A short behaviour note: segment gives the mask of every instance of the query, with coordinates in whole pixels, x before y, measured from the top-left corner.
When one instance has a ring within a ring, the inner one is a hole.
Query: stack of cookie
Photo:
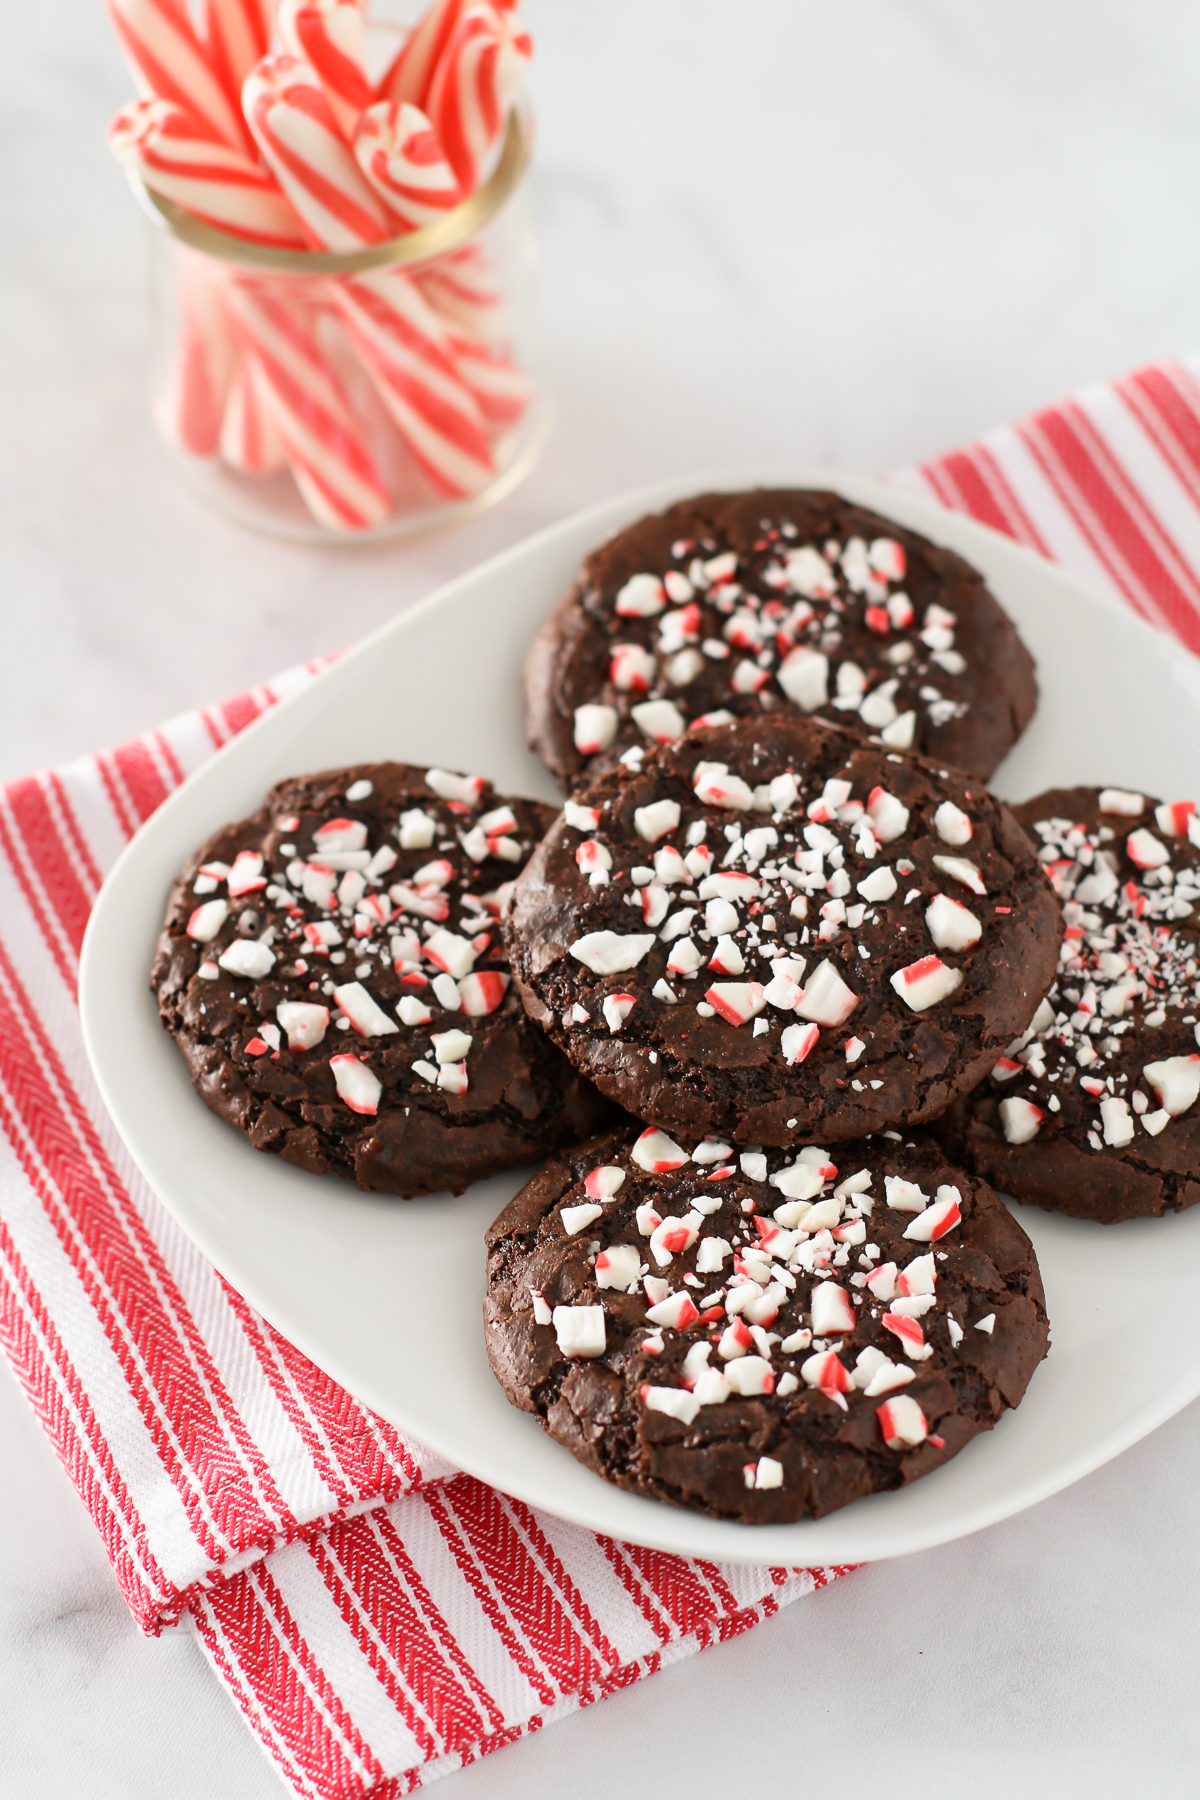
[[[526,676],[530,739],[569,796],[561,813],[450,771],[375,764],[280,783],[254,818],[221,830],[191,860],[174,888],[153,977],[162,1014],[206,1103],[267,1152],[401,1196],[461,1189],[484,1174],[551,1155],[488,1232],[487,1350],[507,1395],[599,1475],[635,1492],[748,1523],[811,1517],[930,1472],[1020,1400],[1050,1340],[1031,1241],[988,1183],[1041,1205],[1109,1220],[1190,1204],[1199,1066],[1193,904],[1200,884],[1193,809],[1117,789],[1056,791],[1011,812],[984,785],[1035,707],[1032,661],[982,579],[959,558],[828,493],[708,495],[641,522],[597,550],[531,650]]]

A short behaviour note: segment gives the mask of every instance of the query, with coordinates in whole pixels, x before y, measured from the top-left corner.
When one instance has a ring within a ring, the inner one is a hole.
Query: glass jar
[[[253,244],[209,226],[134,179],[135,190],[151,222],[151,406],[155,422],[186,484],[204,503],[246,527],[301,543],[373,543],[457,522],[507,495],[532,467],[549,431],[550,403],[543,372],[535,247],[524,180],[532,137],[528,114],[513,108],[493,172],[482,186],[435,223],[354,253],[297,252]]]

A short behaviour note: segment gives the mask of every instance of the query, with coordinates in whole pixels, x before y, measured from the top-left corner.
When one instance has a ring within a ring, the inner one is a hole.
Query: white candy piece
[[[227,972],[254,980],[262,980],[269,974],[276,960],[274,953],[266,944],[246,939],[235,939],[218,958],[219,966]]]
[[[722,1268],[725,1260],[732,1252],[730,1244],[726,1240],[710,1236],[706,1236],[700,1240],[695,1267],[698,1274],[710,1274],[719,1272]]]
[[[959,951],[969,948],[979,942],[982,934],[982,923],[960,903],[943,894],[937,894],[926,909],[925,918],[927,928],[934,943],[938,948]]]
[[[599,1306],[559,1306],[553,1308],[552,1319],[559,1349],[564,1355],[583,1358],[594,1358],[603,1355],[606,1347],[605,1311]]]
[[[469,1017],[483,1017],[496,1010],[501,1005],[511,981],[511,977],[508,972],[492,971],[467,974],[457,985],[462,1009]]]
[[[436,821],[422,809],[414,809],[401,813],[399,824],[399,841],[402,849],[411,850],[428,848],[434,842],[436,835]]]
[[[1135,1124],[1126,1100],[1119,1097],[1107,1097],[1100,1102],[1100,1109],[1105,1143],[1113,1147],[1120,1147],[1133,1140],[1135,1133]]]
[[[574,1206],[561,1208],[560,1215],[565,1233],[569,1236],[576,1235],[587,1226],[603,1215],[603,1207],[595,1203],[585,1203]]]
[[[314,846],[321,856],[343,852],[357,852],[363,849],[367,840],[367,827],[363,822],[346,818],[338,818],[326,822],[316,829],[313,835]]]
[[[369,1038],[397,1033],[399,1026],[377,1003],[361,983],[355,982],[334,987],[333,996],[340,1009],[360,1035]]]
[[[1145,797],[1140,794],[1109,788],[1100,791],[1098,805],[1102,812],[1135,818],[1145,810]]]
[[[640,1389],[640,1396],[647,1409],[662,1412],[688,1425],[693,1422],[702,1402],[696,1392],[647,1384]]]
[[[572,828],[589,833],[595,831],[600,822],[601,809],[584,806],[572,800],[567,800],[564,805],[564,822]]]
[[[383,1085],[372,1071],[350,1053],[331,1058],[329,1066],[333,1074],[338,1095],[354,1112],[366,1115],[376,1115]]]
[[[649,573],[640,573],[632,576],[619,591],[615,600],[615,610],[621,617],[654,617],[665,609],[666,597],[662,583],[658,577]]]
[[[740,777],[729,774],[726,764],[702,762],[697,764],[693,772],[693,785],[696,796],[702,803],[732,810],[747,810],[753,806],[753,792]]]
[[[679,803],[667,798],[636,809],[634,813],[634,822],[637,833],[646,842],[653,843],[677,829],[681,814]]]
[[[674,1255],[683,1253],[696,1241],[702,1221],[702,1216],[694,1211],[690,1211],[681,1217],[662,1218],[650,1235],[650,1249],[658,1266],[663,1269],[669,1265]]]
[[[595,1265],[597,1286],[627,1292],[636,1287],[641,1271],[640,1251],[633,1245],[614,1245],[598,1254]]]
[[[611,1035],[619,1032],[636,1004],[636,997],[628,994],[610,995],[605,996],[602,1005],[602,1013]]]
[[[841,1286],[831,1280],[818,1283],[813,1289],[811,1297],[811,1326],[814,1336],[829,1337],[852,1332],[855,1326],[856,1314],[849,1296]]]
[[[471,972],[476,958],[476,953],[470,941],[462,936],[439,927],[433,931],[425,942],[424,949],[426,957],[440,970],[457,980]]]
[[[969,841],[973,834],[973,829],[970,817],[948,799],[938,807],[934,814],[934,824],[940,838],[945,842],[955,847],[961,847]]]
[[[693,1300],[686,1292],[681,1291],[669,1295],[664,1299],[647,1309],[646,1317],[652,1324],[669,1329],[685,1329],[697,1320],[698,1312]]]
[[[412,995],[404,995],[398,1004],[397,1011],[401,1021],[405,1025],[411,1027],[427,1022],[432,1016],[431,1010]]]
[[[935,1201],[910,1222],[902,1235],[909,1241],[928,1243],[936,1242],[961,1222],[961,1194],[957,1187],[947,1184],[938,1187]]]
[[[535,1324],[544,1326],[550,1324],[552,1319],[551,1309],[540,1291],[531,1287],[529,1291],[532,1299],[532,1310]]]
[[[790,651],[779,666],[777,677],[779,685],[792,703],[808,714],[828,703],[828,657],[810,647],[800,646]]]
[[[1138,867],[1145,870],[1159,868],[1170,861],[1170,851],[1150,832],[1144,828],[1130,833],[1126,841],[1129,856]]]
[[[441,798],[467,804],[473,808],[477,803],[486,784],[481,776],[460,776],[434,767],[426,771],[426,783]]]
[[[735,1026],[744,1024],[756,1017],[765,1007],[764,989],[761,983],[722,982],[711,985],[705,995],[706,1000],[725,1021]]]
[[[654,742],[665,744],[672,742],[680,736],[686,727],[686,720],[675,703],[668,699],[658,699],[639,704],[631,709],[631,716],[642,732]]]
[[[624,1186],[626,1175],[621,1167],[614,1165],[602,1165],[589,1172],[584,1182],[585,1190],[591,1199],[607,1200],[613,1198]]]
[[[876,837],[883,843],[892,841],[901,835],[908,826],[909,811],[898,799],[879,785],[869,794],[866,811]]]
[[[196,941],[202,943],[209,943],[218,935],[228,916],[229,910],[227,902],[223,899],[206,902],[192,912],[186,928],[187,934]]]
[[[937,956],[927,956],[895,972],[889,980],[893,989],[914,1012],[921,1012],[955,995],[963,984],[964,977],[961,971],[945,965]]]
[[[798,1015],[821,1026],[834,1027],[841,1025],[851,1015],[858,1003],[859,997],[843,980],[836,963],[827,958],[811,974],[795,1006]]]
[[[896,1363],[883,1356],[881,1361],[874,1369],[864,1388],[865,1398],[876,1398],[894,1391],[915,1379],[915,1371],[906,1364]]]
[[[725,1378],[734,1392],[743,1397],[769,1394],[774,1390],[775,1378],[769,1362],[761,1356],[747,1355],[727,1362],[724,1372]]]
[[[1006,1141],[1018,1145],[1031,1141],[1039,1131],[1044,1115],[1041,1109],[1025,1099],[1018,1097],[1011,1097],[1001,1101],[998,1110]]]
[[[885,1443],[890,1450],[897,1451],[913,1448],[922,1443],[928,1435],[928,1425],[922,1410],[910,1396],[900,1394],[877,1408],[876,1413]]]
[[[325,1006],[313,1003],[285,1001],[277,1004],[276,1015],[279,1024],[287,1035],[289,1050],[295,1052],[304,1051],[314,1047],[322,1041],[328,1026],[330,1014]]]
[[[863,899],[871,903],[883,902],[893,897],[897,890],[896,876],[890,866],[882,865],[856,884],[856,890]]]
[[[593,973],[604,975],[624,972],[637,966],[657,941],[654,934],[620,934],[607,930],[586,935],[571,946],[569,953]]]
[[[754,1467],[754,1489],[759,1490],[777,1489],[784,1487],[784,1472],[782,1463],[776,1459],[768,1456],[762,1456]]]
[[[886,1176],[885,1181],[886,1204],[890,1209],[916,1213],[922,1212],[928,1203],[928,1197],[917,1182],[910,1181],[900,1177]]]
[[[619,723],[619,715],[615,708],[607,704],[589,703],[576,708],[574,714],[574,746],[582,755],[594,755],[608,748],[615,738]]]
[[[672,1172],[686,1165],[690,1160],[689,1155],[662,1131],[652,1127],[643,1132],[634,1143],[631,1152],[631,1159],[646,1172],[659,1174]]]
[[[975,865],[968,859],[935,855],[932,859],[934,866],[947,876],[965,886],[974,893],[980,896],[986,895],[987,889]]]
[[[1200,1053],[1188,1056],[1176,1057],[1146,1065],[1143,1070],[1144,1077],[1157,1094],[1161,1107],[1172,1117],[1180,1116],[1194,1104],[1200,1092]]]
[[[471,1036],[456,1028],[446,1032],[433,1034],[431,1039],[436,1060],[439,1065],[446,1065],[460,1062],[466,1058],[474,1041]]]

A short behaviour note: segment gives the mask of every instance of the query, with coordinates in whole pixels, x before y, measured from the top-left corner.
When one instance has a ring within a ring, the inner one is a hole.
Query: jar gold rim
[[[409,265],[439,257],[466,244],[494,217],[516,188],[531,158],[532,128],[529,116],[516,105],[509,112],[500,154],[487,182],[435,222],[355,252],[295,251],[251,242],[207,224],[150,187],[134,171],[128,175],[135,194],[152,223],[191,248],[231,263],[293,274],[352,274],[386,266]]]

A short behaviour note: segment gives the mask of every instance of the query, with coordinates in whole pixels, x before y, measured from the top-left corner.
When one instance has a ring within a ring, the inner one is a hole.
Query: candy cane
[[[426,109],[451,164],[463,187],[471,192],[478,184],[484,162],[501,133],[508,108],[533,53],[530,35],[516,30],[510,17],[489,5],[477,5],[463,12],[452,32],[431,81]]]
[[[459,377],[474,395],[483,416],[492,426],[501,427],[514,423],[525,411],[531,395],[530,384],[517,368],[507,352],[494,350],[459,328],[446,331],[446,345]]]
[[[142,95],[173,101],[204,122],[224,143],[243,148],[247,146],[247,136],[241,115],[224,91],[201,46],[183,0],[106,0],[109,15]]]
[[[425,298],[438,314],[477,340],[487,344],[498,345],[506,333],[506,323],[503,296],[487,257],[478,245],[469,244],[456,251],[440,256],[432,263],[414,272],[414,277]]]
[[[220,455],[227,464],[242,473],[260,475],[276,473],[287,466],[286,449],[269,409],[260,396],[254,371],[244,359],[239,359],[222,419],[219,443]]]
[[[202,38],[207,58],[225,94],[240,117],[241,111],[241,88],[250,70],[270,49],[272,18],[272,0],[199,0]]]
[[[336,530],[362,530],[380,522],[392,511],[391,502],[362,430],[315,336],[315,310],[304,305],[293,291],[282,292],[262,282],[242,281],[230,284],[226,296],[234,333],[255,384],[256,393],[276,427],[294,477],[314,517]]]
[[[425,114],[413,104],[387,101],[375,103],[361,115],[353,140],[354,154],[360,168],[401,229],[415,229],[434,222],[463,199],[463,191]]]
[[[435,68],[469,0],[435,0],[410,34],[376,88],[378,98],[424,106]]]
[[[247,78],[243,91],[243,106],[253,134],[268,165],[295,210],[311,246],[345,253],[385,239],[391,230],[384,208],[365,180],[339,130],[323,88],[305,64],[288,55],[264,57]]]
[[[234,350],[208,263],[177,248],[178,268],[179,329],[168,382],[153,404],[156,421],[167,440],[194,456],[207,457],[216,453],[234,362]]]
[[[493,472],[493,461],[483,418],[476,400],[459,377],[437,320],[412,283],[398,270],[341,279],[335,284],[335,302],[380,397],[410,452],[434,487],[449,497],[464,497],[477,491]]]
[[[309,64],[321,83],[341,135],[350,142],[361,113],[371,103],[372,89],[365,73],[363,15],[355,0],[281,0],[276,17],[285,49]]]
[[[154,99],[131,102],[118,113],[107,131],[109,145],[123,166],[140,174],[147,186],[206,222],[251,241],[290,248],[304,248],[306,241],[293,211],[270,176],[241,151],[218,139],[204,123],[171,101]]]

